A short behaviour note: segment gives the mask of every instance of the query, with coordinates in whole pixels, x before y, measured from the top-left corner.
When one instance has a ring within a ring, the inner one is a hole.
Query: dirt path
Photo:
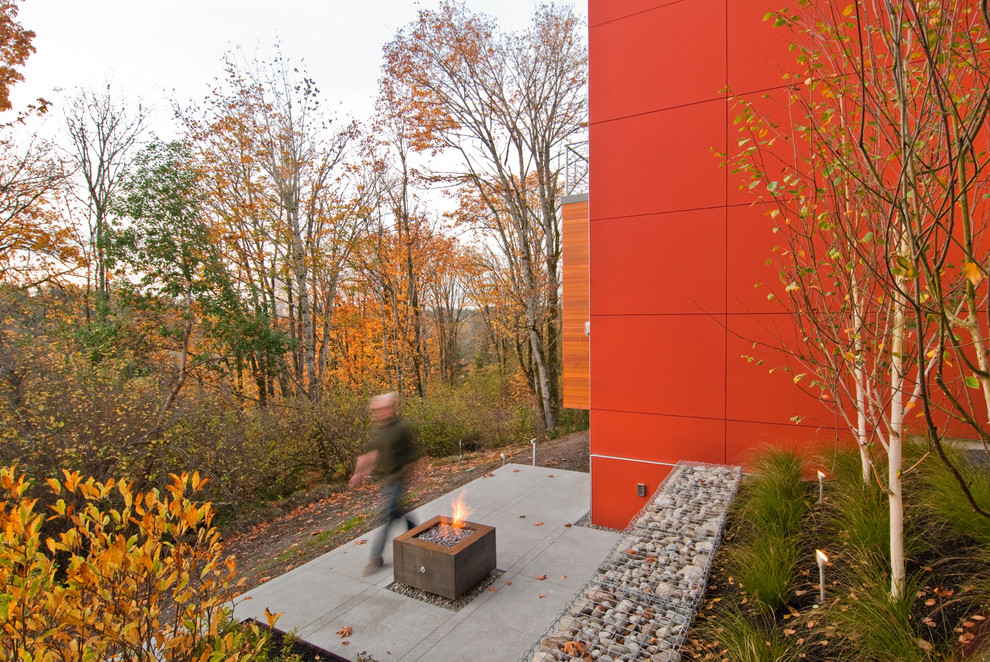
[[[293,500],[300,504],[285,513],[244,530],[238,530],[234,524],[225,530],[225,550],[236,557],[238,570],[246,580],[243,590],[248,590],[315,558],[349,540],[373,529],[378,525],[376,514],[382,503],[379,484],[368,484],[355,490],[334,487],[328,496],[307,501],[306,495],[298,496]],[[411,505],[415,507],[450,492],[501,465],[503,452],[507,463],[530,464],[532,460],[532,446],[520,444],[493,451],[468,454],[462,457],[424,460],[410,489]],[[537,465],[587,472],[589,463],[589,433],[585,431],[537,444]]]

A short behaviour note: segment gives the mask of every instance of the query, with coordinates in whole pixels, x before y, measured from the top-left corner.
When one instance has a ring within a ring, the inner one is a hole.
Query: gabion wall
[[[633,520],[595,575],[577,594],[569,607],[524,658],[524,662],[554,662],[590,658],[601,662],[675,661],[680,659],[680,650],[704,595],[714,554],[721,540],[728,510],[742,477],[740,467],[679,462],[660,485],[648,503]]]

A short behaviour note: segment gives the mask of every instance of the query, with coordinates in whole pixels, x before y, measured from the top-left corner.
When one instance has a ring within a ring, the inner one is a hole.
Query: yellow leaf
[[[849,16],[854,12],[855,8],[854,2],[853,4],[850,4],[843,9],[842,15],[845,16]]]
[[[983,278],[983,272],[977,264],[970,262],[966,262],[964,266],[964,272],[967,277],[974,286],[979,284]]]

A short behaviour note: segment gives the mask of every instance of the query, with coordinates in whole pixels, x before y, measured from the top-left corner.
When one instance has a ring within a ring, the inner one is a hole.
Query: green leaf
[[[979,383],[976,377],[972,376],[967,376],[964,381],[967,386],[974,389],[979,388]]]

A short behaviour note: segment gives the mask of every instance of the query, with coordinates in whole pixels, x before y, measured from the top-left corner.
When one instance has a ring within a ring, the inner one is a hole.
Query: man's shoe
[[[374,573],[380,569],[383,565],[383,558],[380,556],[371,558],[364,568],[363,572],[363,576],[368,576]]]

